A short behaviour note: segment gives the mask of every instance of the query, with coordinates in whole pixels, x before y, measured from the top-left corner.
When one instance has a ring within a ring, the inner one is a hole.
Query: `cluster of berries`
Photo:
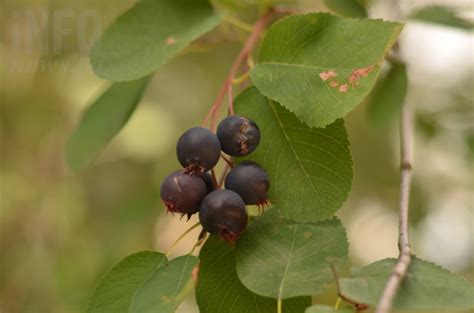
[[[245,205],[265,205],[267,201],[267,194],[269,187],[269,178],[264,169],[252,161],[244,161],[232,168],[225,178],[225,191],[219,188],[209,172],[218,162],[222,151],[231,156],[241,157],[248,155],[256,149],[260,140],[260,132],[256,123],[248,118],[234,115],[224,118],[218,126],[216,134],[203,127],[195,127],[188,130],[179,138],[177,145],[177,157],[184,169],[170,174],[161,184],[161,197],[169,212],[190,216],[195,213],[199,212],[199,220],[204,230],[212,234],[218,234],[221,238],[231,241],[237,240],[248,223],[248,215]]]

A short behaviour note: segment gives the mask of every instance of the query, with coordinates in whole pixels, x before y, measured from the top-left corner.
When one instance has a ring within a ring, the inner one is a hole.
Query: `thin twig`
[[[410,247],[408,217],[409,213],[409,200],[412,172],[412,157],[411,153],[412,143],[412,117],[409,107],[405,104],[402,108],[400,123],[400,150],[401,154],[400,161],[400,193],[399,216],[399,240],[398,244],[400,253],[398,259],[386,284],[381,297],[374,313],[386,313],[390,312],[395,297],[397,293],[398,289],[406,275],[411,261],[411,249]]]
[[[197,222],[180,235],[171,246],[166,253],[166,256],[169,257],[169,256],[180,241],[195,228],[199,226],[200,224],[201,223]]]
[[[254,25],[251,32],[244,45],[234,61],[221,89],[216,100],[202,123],[203,127],[211,118],[211,130],[215,130],[217,115],[219,109],[225,96],[226,92],[232,93],[232,82],[234,79],[241,63],[248,58],[259,39],[261,34],[269,23],[276,12],[274,10],[270,10],[261,17]],[[233,112],[233,99],[229,99],[229,108],[230,112]]]

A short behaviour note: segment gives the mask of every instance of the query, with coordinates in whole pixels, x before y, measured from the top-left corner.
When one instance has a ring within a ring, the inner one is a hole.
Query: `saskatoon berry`
[[[207,172],[201,177],[205,184],[206,185],[207,193],[209,193],[215,190],[214,183],[213,184],[212,176],[210,172]]]
[[[227,154],[233,156],[245,156],[253,152],[258,145],[260,140],[260,130],[255,122],[247,118],[236,115],[232,115],[227,117],[220,122],[217,129],[217,136],[221,144],[222,150]]]
[[[200,204],[206,193],[206,186],[201,177],[184,173],[183,171],[176,171],[167,176],[163,182],[162,182],[160,191],[163,202],[167,208],[168,211],[174,213],[180,213],[189,217],[198,211]]]
[[[225,180],[225,188],[233,191],[239,194],[247,205],[265,205],[267,201],[267,194],[270,184],[269,178],[266,172],[256,163],[249,161],[244,161],[233,168],[228,174]]]
[[[217,234],[223,239],[230,241],[236,241],[247,225],[248,217],[244,202],[238,194],[229,190],[216,190],[207,195],[202,202],[199,211],[199,218],[204,230],[212,234]]]
[[[221,151],[220,143],[215,134],[205,128],[199,127],[195,127],[186,131],[179,139],[177,145],[177,156],[180,163],[185,168],[187,172],[192,173],[202,174],[216,165],[219,159]]]

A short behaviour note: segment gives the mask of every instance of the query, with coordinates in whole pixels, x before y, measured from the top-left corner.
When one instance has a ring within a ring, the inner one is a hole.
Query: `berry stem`
[[[219,180],[218,187],[219,190],[222,186],[224,182],[224,180],[226,176],[226,175],[231,168],[231,166],[230,165],[226,163],[226,165],[223,171]]]
[[[248,58],[256,44],[261,34],[270,22],[272,17],[277,11],[270,9],[266,14],[262,15],[259,19],[253,26],[252,30],[243,47],[235,59],[220,91],[217,98],[202,123],[202,126],[206,125],[210,118],[211,121],[210,129],[215,132],[217,113],[223,101],[225,94],[229,92],[229,111],[233,114],[234,110],[232,97],[233,89],[232,83],[242,62]]]
[[[217,188],[218,184],[216,176],[215,171],[213,168],[211,171],[211,175],[213,187],[215,189]]]
[[[231,167],[235,166],[234,165],[234,162],[230,159],[226,158],[223,154],[221,154],[221,158]]]
[[[188,234],[194,229],[200,225],[200,224],[198,221],[197,223],[193,225],[179,236],[171,246],[166,253],[166,257],[170,257],[169,256],[180,241]]]

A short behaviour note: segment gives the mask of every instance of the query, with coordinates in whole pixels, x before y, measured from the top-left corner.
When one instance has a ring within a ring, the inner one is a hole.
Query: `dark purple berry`
[[[207,129],[200,127],[195,127],[186,131],[179,139],[177,145],[177,156],[180,163],[185,168],[187,172],[192,173],[202,174],[214,167],[217,163],[221,153],[220,143],[216,135]]]
[[[167,176],[161,185],[160,191],[162,200],[169,212],[175,213],[180,213],[183,215],[188,215],[188,218],[199,210],[200,203],[206,194],[206,186],[201,177],[185,173],[182,171],[176,171]]]
[[[233,156],[245,156],[253,152],[258,145],[260,140],[260,130],[255,122],[247,118],[236,115],[232,115],[227,117],[220,122],[217,129],[217,136],[220,142],[222,150],[227,154]]]
[[[202,225],[203,229],[212,234],[218,235],[223,239],[230,241],[236,241],[239,237],[241,233],[246,227],[248,221],[248,217],[244,202],[238,194],[229,190],[216,190],[207,195],[202,202],[199,211],[199,218]]]
[[[251,161],[244,161],[233,168],[228,174],[225,180],[225,188],[233,191],[240,195],[247,205],[265,205],[267,202],[267,194],[270,184],[269,177],[262,167]]]
[[[208,193],[212,192],[212,191],[216,190],[216,187],[214,185],[211,173],[210,172],[206,172],[201,178],[202,178],[206,186],[207,192]]]

